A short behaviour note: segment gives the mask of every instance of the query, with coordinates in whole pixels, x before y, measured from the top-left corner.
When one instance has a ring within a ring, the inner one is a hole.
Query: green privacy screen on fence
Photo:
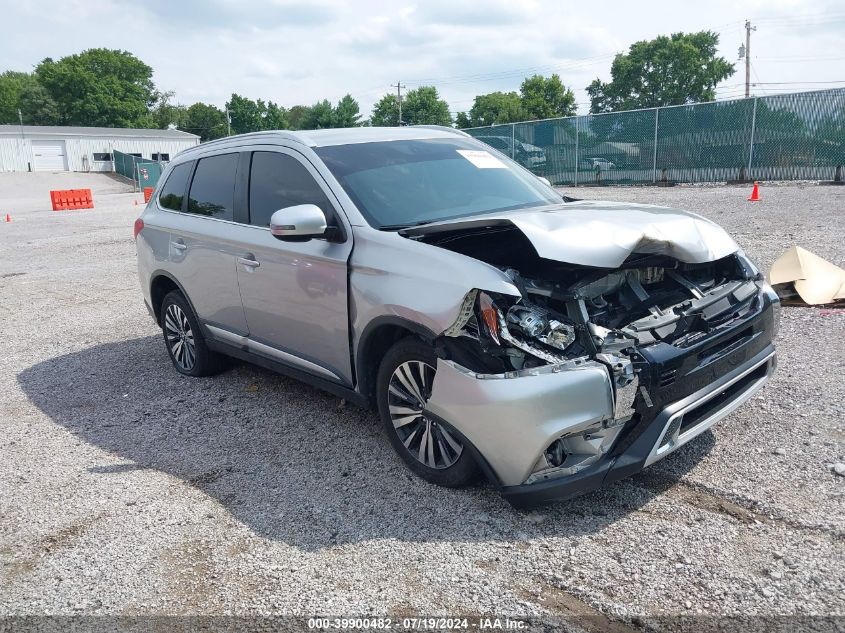
[[[113,154],[114,166],[115,172],[133,181],[138,190],[142,190],[147,187],[155,187],[161,174],[163,167],[161,163],[140,158],[130,154],[126,154],[115,150]]]
[[[845,88],[830,90],[749,98],[745,99],[499,125],[464,130],[556,184],[617,184],[658,182],[721,182],[735,180],[779,180],[784,179],[833,180],[845,162]]]

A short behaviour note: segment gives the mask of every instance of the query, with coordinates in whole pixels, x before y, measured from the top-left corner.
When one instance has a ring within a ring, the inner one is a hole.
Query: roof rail
[[[249,140],[254,138],[275,137],[279,137],[296,141],[302,144],[302,139],[289,131],[285,130],[268,130],[262,131],[252,132],[229,136],[224,137],[205,142],[185,150],[183,153],[204,149],[236,140]]]
[[[471,137],[471,136],[462,130],[455,128],[447,126],[439,125],[430,125],[427,124],[423,125],[419,125],[407,126],[410,127],[425,129],[428,129],[451,132],[459,135]]]

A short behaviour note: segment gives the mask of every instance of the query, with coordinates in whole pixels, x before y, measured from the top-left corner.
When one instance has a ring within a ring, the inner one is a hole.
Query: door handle
[[[238,263],[250,268],[256,268],[260,266],[260,262],[256,260],[251,258],[251,255],[246,257],[238,257]]]
[[[180,240],[178,241],[172,242],[172,244],[173,248],[180,251],[184,251],[187,247],[185,243]]]

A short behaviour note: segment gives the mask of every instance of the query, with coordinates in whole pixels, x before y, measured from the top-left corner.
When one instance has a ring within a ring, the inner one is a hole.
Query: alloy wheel
[[[441,424],[431,419],[426,412],[426,405],[430,396],[436,369],[423,361],[408,361],[399,365],[394,371],[388,385],[388,403],[389,413],[395,430],[407,451],[418,461],[432,469],[444,469],[453,465],[459,458],[463,450],[462,444]]]
[[[165,311],[165,334],[168,346],[175,361],[183,371],[189,371],[194,367],[196,360],[196,347],[193,332],[187,317],[183,310],[177,304],[171,303]]]

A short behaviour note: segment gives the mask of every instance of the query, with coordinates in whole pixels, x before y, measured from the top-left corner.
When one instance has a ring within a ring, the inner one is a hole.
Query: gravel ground
[[[845,461],[845,311],[786,307],[779,342],[780,370],[762,394],[699,439],[640,475],[579,499],[526,513],[515,511],[486,485],[460,491],[437,488],[410,475],[382,435],[377,417],[297,382],[245,364],[208,379],[186,379],[172,370],[158,330],[144,308],[138,285],[131,232],[140,197],[109,176],[84,174],[0,174],[0,214],[11,213],[12,222],[0,224],[0,312],[4,355],[0,377],[0,615],[71,614],[494,615],[550,622],[553,616],[594,616],[577,622],[584,629],[626,631],[680,627],[680,619],[649,620],[667,615],[845,615],[843,479],[833,473],[832,464]],[[845,188],[789,185],[763,188],[763,203],[747,204],[748,187],[583,188],[567,191],[574,196],[659,203],[694,210],[725,225],[763,269],[794,243],[845,266]],[[56,213],[49,211],[49,188],[92,187],[96,210]]]

